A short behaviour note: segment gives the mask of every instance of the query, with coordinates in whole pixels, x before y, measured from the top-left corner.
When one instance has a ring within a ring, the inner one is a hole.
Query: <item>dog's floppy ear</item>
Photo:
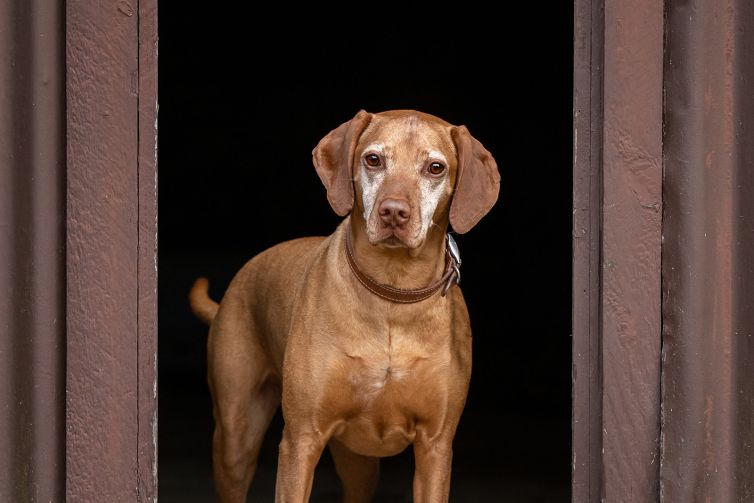
[[[312,151],[313,163],[320,178],[327,190],[327,197],[330,204],[337,215],[344,216],[350,212],[354,203],[354,196],[352,167],[354,152],[360,136],[369,123],[372,115],[362,109],[349,121],[344,123],[324,137]]]
[[[454,193],[451,205],[449,218],[454,231],[460,234],[468,232],[490,210],[497,200],[499,192],[500,178],[496,162],[492,156],[479,141],[473,138],[465,126],[457,126],[450,131],[457,150],[458,160],[458,168]]]

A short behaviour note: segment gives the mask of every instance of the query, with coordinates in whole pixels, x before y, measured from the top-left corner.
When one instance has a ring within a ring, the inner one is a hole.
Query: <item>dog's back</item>
[[[251,259],[240,269],[231,282],[220,305],[208,296],[208,281],[204,278],[198,278],[190,291],[189,298],[191,309],[198,318],[213,327],[217,317],[235,319],[248,317],[265,345],[269,357],[279,371],[282,361],[286,337],[297,292],[318,250],[327,238],[323,237],[306,237],[280,243],[262,252]]]

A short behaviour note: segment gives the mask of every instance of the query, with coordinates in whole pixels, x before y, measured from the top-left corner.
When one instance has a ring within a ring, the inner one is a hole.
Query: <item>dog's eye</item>
[[[429,173],[433,175],[439,175],[443,173],[445,169],[445,167],[442,163],[436,162],[432,162],[427,168]]]
[[[381,165],[381,161],[380,157],[376,154],[367,154],[364,159],[367,165],[371,167],[378,167]]]

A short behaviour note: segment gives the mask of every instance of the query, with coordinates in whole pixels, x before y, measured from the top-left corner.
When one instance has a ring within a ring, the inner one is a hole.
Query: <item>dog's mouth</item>
[[[386,238],[385,238],[378,242],[378,244],[387,248],[407,248],[408,246],[404,241],[394,234],[392,234]]]
[[[414,249],[421,245],[421,240],[413,239],[409,233],[396,229],[388,229],[390,228],[373,233],[367,232],[367,234],[370,244],[377,247],[393,249],[400,248]]]

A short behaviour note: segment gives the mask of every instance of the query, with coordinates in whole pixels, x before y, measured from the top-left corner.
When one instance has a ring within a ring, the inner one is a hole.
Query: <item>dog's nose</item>
[[[379,215],[384,225],[395,228],[396,227],[401,227],[408,222],[410,215],[410,208],[407,201],[403,199],[385,198],[380,204],[378,210]]]

